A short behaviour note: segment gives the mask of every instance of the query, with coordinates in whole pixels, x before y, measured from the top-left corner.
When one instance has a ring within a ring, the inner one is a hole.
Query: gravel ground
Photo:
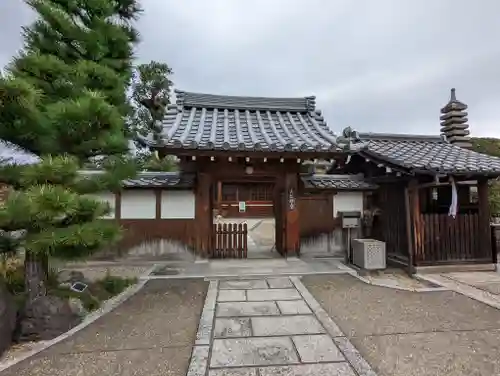
[[[361,353],[381,376],[418,376],[442,375],[465,376],[475,375],[488,376],[500,374],[500,311],[481,303],[451,291],[442,291],[418,293],[368,285],[349,275],[337,275],[333,276],[308,276],[303,278],[303,283],[348,336]]]
[[[125,376],[157,375],[182,376],[186,374],[199,320],[203,306],[208,284],[202,280],[151,280],[138,293],[111,312],[66,340],[59,343],[1,373],[0,376],[26,376],[30,375],[45,376],[112,376],[116,375]]]

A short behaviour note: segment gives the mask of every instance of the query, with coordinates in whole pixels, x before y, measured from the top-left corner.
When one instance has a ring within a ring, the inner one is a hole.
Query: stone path
[[[374,372],[337,326],[304,286],[298,277],[226,280],[212,280],[207,295],[187,376],[270,376],[274,375],[287,376],[345,376],[375,376]]]

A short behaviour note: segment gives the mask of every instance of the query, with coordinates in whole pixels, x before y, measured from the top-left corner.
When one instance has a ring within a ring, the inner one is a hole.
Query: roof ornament
[[[354,130],[349,126],[342,131],[342,135],[338,137],[336,141],[338,146],[344,151],[349,152],[355,152],[365,147],[368,144],[363,142],[359,134],[360,133]]]
[[[454,102],[457,101],[456,96],[456,89],[454,88],[451,89],[450,102]]]

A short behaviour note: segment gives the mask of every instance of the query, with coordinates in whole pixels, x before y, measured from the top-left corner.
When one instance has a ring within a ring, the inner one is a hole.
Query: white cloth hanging
[[[456,216],[458,207],[458,200],[457,189],[455,181],[452,176],[450,178],[452,193],[451,202],[449,210],[449,216],[452,216],[455,220]]]

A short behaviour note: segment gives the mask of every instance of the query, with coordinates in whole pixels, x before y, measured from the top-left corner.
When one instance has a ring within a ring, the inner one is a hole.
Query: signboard
[[[292,187],[289,191],[289,195],[288,199],[289,203],[289,210],[291,211],[295,210],[296,204],[296,202],[294,194]]]
[[[238,204],[240,214],[241,213],[246,212],[246,202],[242,201],[241,200]]]

